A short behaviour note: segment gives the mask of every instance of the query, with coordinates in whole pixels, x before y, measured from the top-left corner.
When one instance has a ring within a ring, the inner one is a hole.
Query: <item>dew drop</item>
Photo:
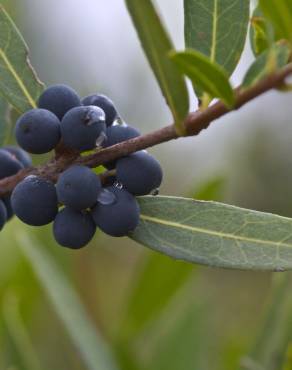
[[[116,118],[113,123],[113,126],[122,125],[126,125],[126,124],[120,116],[116,117]]]
[[[115,194],[106,189],[102,189],[98,196],[97,201],[99,203],[103,205],[110,205],[115,203],[116,202],[116,198]]]
[[[98,107],[94,106],[88,106],[87,108],[87,112],[85,117],[84,120],[85,125],[89,126],[100,122],[105,122],[105,114],[103,110]]]
[[[96,141],[96,146],[98,147],[102,145],[105,141],[107,138],[106,134],[103,132],[101,132]]]
[[[112,185],[121,190],[123,189],[123,184],[120,182],[117,181]]]
[[[158,188],[154,189],[153,189],[150,194],[150,195],[155,196],[159,195],[160,191],[160,189]]]

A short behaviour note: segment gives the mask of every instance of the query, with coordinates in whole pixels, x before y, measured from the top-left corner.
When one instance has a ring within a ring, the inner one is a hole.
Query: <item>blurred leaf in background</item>
[[[213,178],[199,186],[197,188],[193,193],[190,193],[190,196],[194,199],[209,201],[215,200],[218,201],[223,201],[226,185],[226,178],[221,175],[218,176]]]
[[[291,55],[291,46],[287,42],[283,41],[274,44],[268,49],[261,54],[257,58],[254,62],[249,68],[244,78],[242,85],[243,88],[247,88],[252,86],[261,80],[265,78],[277,70],[285,66],[288,62]]]
[[[74,290],[65,276],[58,268],[55,262],[51,259],[50,255],[43,250],[35,241],[26,234],[22,233],[17,238],[17,242],[23,253],[31,264],[41,283],[44,287],[54,306],[57,313],[62,320],[77,349],[80,353],[88,369],[92,370],[96,370],[101,367],[106,370],[117,370],[114,359],[111,356],[110,348],[106,345],[98,334],[87,315],[83,306]]]
[[[266,19],[258,5],[254,10],[251,19],[250,31],[249,33],[251,46],[254,56],[258,56],[259,55],[271,46],[275,39],[273,27],[267,18]]]
[[[266,316],[257,338],[249,355],[242,359],[242,369],[248,369],[250,365],[256,368],[260,368],[268,370],[277,370],[283,367],[285,360],[286,351],[292,339],[292,301],[290,293],[291,290],[292,278],[291,273],[276,275],[274,277],[274,288],[271,293],[270,300],[267,309]]]
[[[40,361],[33,345],[31,342],[30,337],[24,324],[21,315],[19,308],[19,299],[11,292],[7,292],[4,298],[3,306],[2,310],[3,316],[4,321],[10,336],[13,341],[19,355],[21,359],[22,365],[24,368],[32,370],[44,370],[46,366],[41,366]]]
[[[292,42],[292,29],[291,25],[292,19],[292,4],[290,0],[260,0],[259,5],[261,9],[266,16],[272,23],[276,31],[276,35],[277,39],[286,39]]]
[[[0,97],[0,145],[2,146],[4,143],[7,136],[8,130],[8,122],[9,106],[5,99],[1,96]]]
[[[131,295],[130,295],[127,308],[121,329],[121,333],[122,337],[132,337],[136,335],[147,326],[152,319],[157,319],[174,296],[190,277],[190,273],[194,271],[195,267],[185,263],[173,261],[172,259],[156,253],[150,253],[141,270],[140,266]]]

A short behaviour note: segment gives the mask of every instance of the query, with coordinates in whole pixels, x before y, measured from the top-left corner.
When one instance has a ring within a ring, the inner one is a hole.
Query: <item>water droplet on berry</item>
[[[150,194],[150,195],[155,196],[159,195],[160,191],[160,189],[158,188],[154,189],[153,189],[151,193]]]
[[[97,200],[97,202],[103,205],[110,205],[115,203],[116,202],[116,198],[115,194],[106,189],[102,189],[102,190],[99,194]]]
[[[103,132],[101,132],[96,141],[96,146],[98,147],[102,145],[105,141],[107,138],[106,134]]]
[[[123,184],[117,181],[112,185],[121,190],[123,189]]]
[[[85,117],[84,118],[84,123],[88,126],[95,124],[99,122],[105,122],[105,114],[103,110],[95,106],[88,106],[87,112]]]
[[[118,116],[118,118],[117,116],[113,123],[114,126],[119,125],[125,125],[125,123],[122,118]]]

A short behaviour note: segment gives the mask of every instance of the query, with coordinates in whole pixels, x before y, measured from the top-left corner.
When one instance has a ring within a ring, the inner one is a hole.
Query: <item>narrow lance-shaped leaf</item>
[[[42,367],[35,349],[31,341],[29,334],[21,316],[18,297],[11,292],[7,292],[3,304],[2,317],[4,321],[10,336],[17,350],[19,356],[21,360],[23,367],[32,370],[40,370]]]
[[[190,194],[190,195],[193,199],[202,200],[223,201],[224,197],[224,194],[226,186],[226,179],[222,176],[217,176],[202,184],[201,186],[197,187],[195,191]]]
[[[239,60],[244,47],[246,37],[249,18],[249,12],[250,0],[184,0],[185,20],[185,42],[187,48],[192,48],[206,55],[212,62],[216,62],[226,70],[229,76],[233,72]]]
[[[148,258],[144,267],[139,269],[139,274],[134,280],[134,288],[128,302],[125,316],[120,329],[120,336],[122,340],[131,339],[144,328],[152,320],[158,318],[167,305],[179,290],[186,282],[194,270],[194,266],[184,263],[174,261],[165,256],[152,253]]]
[[[281,368],[281,370],[292,370],[292,344],[290,341],[286,349],[285,358]]]
[[[252,50],[254,55],[257,56],[261,54],[271,46],[275,40],[273,28],[271,24],[267,18],[263,14],[260,8],[258,6],[254,11],[251,19],[250,36],[250,42]]]
[[[113,359],[109,348],[95,330],[94,325],[89,318],[79,298],[67,279],[47,252],[31,238],[26,234],[19,232],[17,235],[17,242],[23,253],[32,266],[37,276],[47,293],[57,313],[63,322],[72,340],[83,359],[84,362],[89,370],[117,370],[114,359]]]
[[[32,67],[28,58],[28,49],[20,33],[8,14],[4,9],[2,5],[0,5],[0,92],[19,113],[22,113],[29,109],[36,107],[36,102],[43,88],[43,84],[38,79]]]
[[[286,349],[291,343],[292,335],[291,331],[292,327],[292,301],[290,291],[291,293],[292,284],[291,273],[285,273],[287,274],[274,275],[274,285],[263,324],[249,354],[241,360],[242,370],[248,368],[246,365],[252,364],[256,368],[268,370],[277,370],[282,368],[282,363],[284,362]]]
[[[197,302],[192,302],[189,296],[184,298],[187,300],[187,306],[180,315],[175,311],[175,319],[165,331],[162,337],[155,346],[153,353],[150,357],[150,365],[146,368],[153,370],[179,370],[177,369],[190,370],[206,368],[203,365],[202,357],[210,351],[208,332],[206,329],[206,324],[209,319],[207,315],[208,309],[201,301],[193,299]],[[183,304],[180,301],[180,306]]]
[[[172,113],[179,133],[183,133],[183,127],[182,123],[187,115],[189,108],[188,94],[185,82],[184,80],[168,57],[168,53],[174,48],[170,39],[151,1],[152,0],[125,0],[143,48],[149,62]]]
[[[291,47],[286,41],[282,41],[275,44],[269,49],[262,53],[254,62],[248,70],[245,76],[241,87],[245,88],[250,87],[255,84],[259,81],[265,78],[277,70],[285,66],[288,62],[291,55]]]
[[[132,235],[134,240],[155,250],[166,254],[174,258],[207,265],[228,268],[251,270],[258,270],[281,271],[292,268],[292,220],[281,216],[253,211],[214,202],[196,201],[184,198],[168,197],[159,196],[155,197],[148,196],[139,198],[141,210],[141,223]]]
[[[280,38],[286,39],[292,42],[292,0],[259,0],[259,5],[264,14],[270,19],[275,29],[277,39],[282,39]]]
[[[181,72],[190,78],[194,86],[209,94],[210,98],[219,98],[229,107],[233,107],[235,100],[235,96],[231,86],[228,80],[228,77],[226,73],[220,66],[215,63],[213,63],[204,55],[194,50],[185,50],[187,51],[178,53],[172,52],[169,57],[174,61]]]

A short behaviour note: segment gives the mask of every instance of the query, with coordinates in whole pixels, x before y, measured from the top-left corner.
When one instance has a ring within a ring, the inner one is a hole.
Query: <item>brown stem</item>
[[[53,160],[42,166],[35,168],[31,168],[22,170],[13,176],[0,180],[0,195],[4,195],[11,192],[18,183],[25,177],[30,174],[40,175],[52,181],[56,181],[60,173],[73,164],[82,164],[93,168],[104,163],[108,162],[137,151],[141,150],[178,138],[173,124],[155,131],[95,152],[94,154],[86,156],[80,156],[75,152],[65,150],[62,146],[57,149],[56,156]],[[278,88],[285,83],[285,79],[292,73],[292,63],[272,74],[251,87],[246,89],[239,88],[235,90],[236,96],[236,102],[235,107],[231,110],[237,110],[250,101],[272,89]],[[220,100],[203,111],[198,111],[190,113],[185,119],[186,136],[195,136],[205,129],[214,121],[231,111]]]

